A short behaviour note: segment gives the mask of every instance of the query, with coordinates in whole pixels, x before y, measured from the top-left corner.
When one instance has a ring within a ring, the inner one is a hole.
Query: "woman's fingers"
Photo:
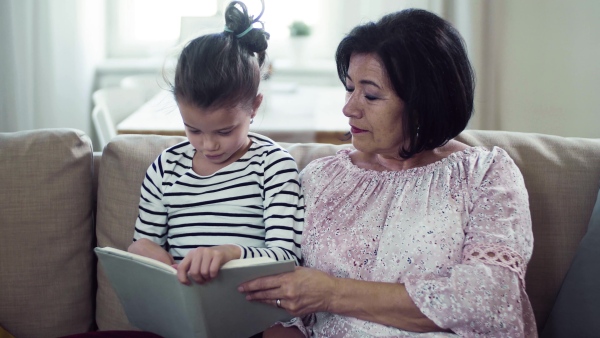
[[[335,279],[327,274],[317,270],[299,267],[293,272],[274,276],[261,278],[242,284],[238,290],[245,293],[248,300],[257,301],[268,304],[276,307],[279,298],[281,306],[293,315],[298,316],[313,312],[326,311],[330,303],[330,299],[336,288]]]
[[[241,284],[238,288],[238,292],[250,293],[254,293],[257,291],[268,290],[278,288],[282,285],[280,279],[282,275],[291,274],[293,273],[286,273],[280,275],[263,277],[255,279],[245,283]]]

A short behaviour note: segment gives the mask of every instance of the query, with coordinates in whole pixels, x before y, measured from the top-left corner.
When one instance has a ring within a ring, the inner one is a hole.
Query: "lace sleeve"
[[[522,175],[513,161],[504,150],[495,147],[488,157],[480,159],[475,167],[481,170],[474,170],[469,185],[471,198],[468,223],[465,228],[465,239],[463,253],[463,263],[472,264],[476,262],[504,267],[516,273],[524,284],[527,263],[531,256],[533,248],[533,238],[528,196]]]
[[[491,265],[496,265],[507,268],[517,274],[524,286],[525,284],[525,279],[526,265],[522,256],[510,247],[498,245],[484,244],[478,245],[470,245],[466,247],[463,252],[463,262],[466,263],[479,262]]]

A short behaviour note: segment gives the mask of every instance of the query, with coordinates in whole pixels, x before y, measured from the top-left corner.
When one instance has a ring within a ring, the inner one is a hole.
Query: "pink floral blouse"
[[[446,328],[461,336],[510,337],[537,336],[535,320],[525,289],[525,270],[534,248],[528,197],[522,175],[513,161],[504,150],[496,147],[489,151],[479,147],[472,147],[426,166],[403,171],[377,171],[361,169],[351,162],[349,149],[339,151],[335,156],[318,159],[309,164],[301,174],[306,203],[305,227],[302,251],[306,266],[324,271],[334,276],[369,281],[403,283],[414,302],[424,314],[442,328]],[[318,337],[437,337],[454,336],[448,333],[418,334],[354,318],[328,313],[318,313],[306,322],[305,332]]]

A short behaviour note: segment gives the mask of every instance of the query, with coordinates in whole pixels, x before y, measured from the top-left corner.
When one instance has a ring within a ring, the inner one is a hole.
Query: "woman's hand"
[[[296,317],[316,312],[323,312],[328,311],[331,302],[335,294],[337,279],[323,272],[313,269],[301,267],[296,267],[294,272],[260,278],[241,284],[237,290],[246,294],[246,299],[253,301],[259,301],[270,305],[277,306],[277,300],[280,299],[280,306]]]
[[[207,282],[216,277],[220,268],[226,263],[231,260],[241,257],[241,251],[239,247],[234,245],[222,245],[211,247],[199,247],[190,251],[176,267],[178,280],[182,283],[188,285],[191,283],[190,278],[200,284]]]
[[[281,307],[285,309],[291,314],[298,317],[317,312],[329,312],[360,319],[415,332],[429,332],[444,331],[422,313],[409,296],[404,285],[397,283],[364,281],[346,278],[336,278],[316,269],[297,267],[294,272],[260,278],[241,284],[237,291],[246,293],[246,299],[276,306],[279,298]]]

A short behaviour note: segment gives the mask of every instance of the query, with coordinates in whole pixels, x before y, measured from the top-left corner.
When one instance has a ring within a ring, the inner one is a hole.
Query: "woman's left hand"
[[[277,306],[277,299],[281,307],[294,316],[301,316],[312,313],[329,311],[336,289],[337,279],[319,270],[301,267],[296,267],[294,272],[259,278],[240,285],[238,291],[245,293],[248,300],[258,301],[275,306]]]

